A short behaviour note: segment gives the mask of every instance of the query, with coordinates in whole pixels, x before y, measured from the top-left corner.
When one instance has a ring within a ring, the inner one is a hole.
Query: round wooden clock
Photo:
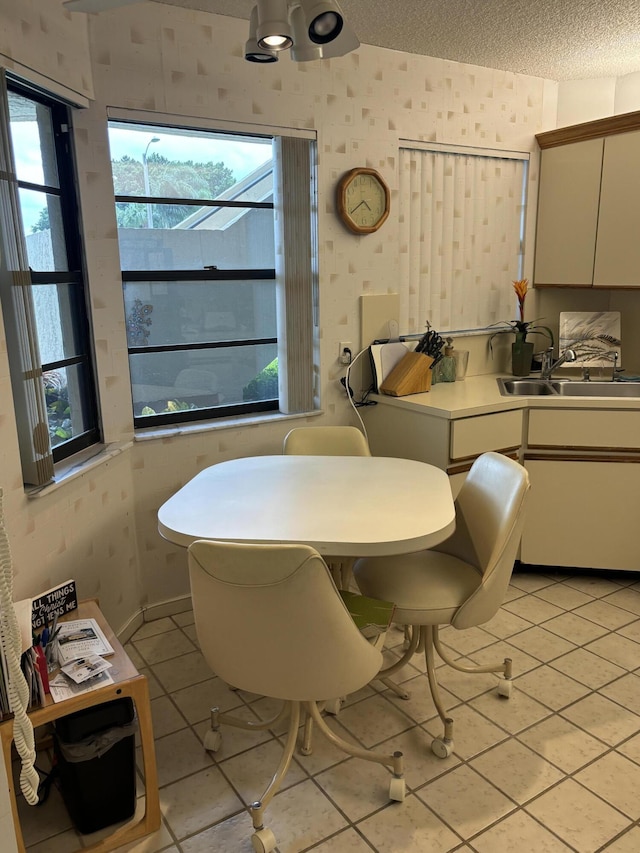
[[[390,192],[385,182],[378,172],[369,168],[354,168],[342,176],[338,185],[336,199],[338,215],[346,226],[353,232],[357,234],[368,234],[377,231],[388,217],[390,206]]]

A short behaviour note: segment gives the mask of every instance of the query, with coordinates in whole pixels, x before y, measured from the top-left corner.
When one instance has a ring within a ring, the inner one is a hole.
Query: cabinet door
[[[450,461],[465,460],[473,458],[487,451],[505,451],[520,448],[522,441],[523,415],[522,409],[458,419],[453,421],[451,427]]]
[[[595,258],[594,286],[640,286],[640,242],[638,238],[640,218],[640,131],[635,131],[605,138],[600,207]]]
[[[603,139],[599,138],[544,149],[541,154],[541,165],[537,220],[534,278],[535,285],[592,285],[603,149]]]
[[[527,564],[618,570],[640,571],[640,552],[637,541],[637,508],[640,503],[640,462],[526,460],[525,465],[531,477],[531,491],[525,517],[525,526],[521,546],[521,560]]]

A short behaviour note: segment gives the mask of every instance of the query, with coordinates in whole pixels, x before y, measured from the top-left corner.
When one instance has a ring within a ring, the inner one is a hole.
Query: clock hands
[[[352,215],[356,210],[363,205],[365,205],[368,210],[371,211],[371,208],[367,202],[363,198],[356,207],[349,211]]]

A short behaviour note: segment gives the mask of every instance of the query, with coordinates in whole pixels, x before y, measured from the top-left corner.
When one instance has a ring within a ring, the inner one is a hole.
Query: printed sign
[[[55,616],[59,617],[76,609],[78,605],[75,580],[68,580],[62,584],[41,594],[32,601],[32,631],[39,631],[46,627],[47,623],[51,623]]]

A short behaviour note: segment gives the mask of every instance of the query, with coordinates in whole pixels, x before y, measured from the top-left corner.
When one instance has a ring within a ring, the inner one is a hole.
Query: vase
[[[512,344],[512,374],[515,376],[528,376],[531,370],[534,346],[533,343],[526,341],[525,337],[521,334],[517,332],[515,341]]]

